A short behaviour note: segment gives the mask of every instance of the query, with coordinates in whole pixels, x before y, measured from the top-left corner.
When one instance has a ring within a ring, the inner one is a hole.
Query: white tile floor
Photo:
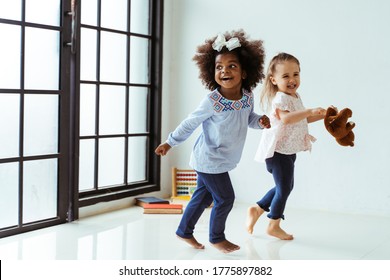
[[[142,214],[142,208],[136,206],[100,215],[84,218],[74,222],[5,238],[0,239],[0,259],[5,260],[156,260],[254,260],[258,259],[273,260],[390,260],[390,218],[380,217],[339,214],[320,211],[307,211],[292,209],[286,211],[286,220],[281,224],[287,232],[294,234],[295,239],[291,241],[282,241],[266,235],[267,217],[262,217],[259,221],[252,236],[246,233],[244,225],[246,210],[249,205],[236,203],[228,219],[227,227],[225,232],[228,239],[241,246],[241,250],[228,254],[222,254],[208,244],[208,232],[209,208],[205,211],[197,226],[195,235],[198,240],[206,245],[205,250],[195,250],[176,238],[174,233],[179,222],[181,215],[150,215]]]

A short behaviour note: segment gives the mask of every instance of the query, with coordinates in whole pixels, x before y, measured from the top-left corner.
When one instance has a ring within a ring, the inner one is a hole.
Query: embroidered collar
[[[239,100],[229,100],[224,97],[219,93],[217,89],[210,94],[210,99],[212,99],[214,103],[213,106],[215,111],[218,112],[233,111],[237,111],[245,108],[249,108],[252,106],[253,102],[252,94],[251,93],[244,90],[243,91],[243,95],[241,99]]]

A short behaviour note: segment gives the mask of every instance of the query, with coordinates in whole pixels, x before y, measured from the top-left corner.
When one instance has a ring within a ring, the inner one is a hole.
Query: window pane
[[[38,29],[39,28],[30,28],[26,27],[25,70],[25,88],[30,89],[37,89],[58,90],[59,86],[59,32],[55,31]]]
[[[99,123],[100,125],[99,130],[99,134],[116,134],[125,133],[125,87],[117,86],[106,86],[102,85],[100,89],[100,108]]]
[[[101,74],[100,79],[101,81],[114,82],[126,82],[126,47],[127,37],[124,35],[116,34],[108,32],[101,32],[101,53],[100,57],[101,61],[100,74]]]
[[[146,180],[146,166],[147,144],[147,137],[134,137],[130,138],[129,137],[128,146],[128,183],[133,182]]]
[[[81,3],[81,23],[84,24],[95,26],[97,25],[97,5],[98,1],[94,0],[82,0]]]
[[[99,143],[99,168],[98,170],[99,174],[98,178],[99,182],[99,187],[112,185],[119,184],[123,184],[124,180],[124,138],[114,138],[112,139],[101,139]]]
[[[0,187],[1,191],[0,202],[0,228],[19,224],[18,223],[18,195],[19,191],[18,186],[18,176],[19,178],[18,169],[18,163],[7,163],[5,164],[0,164]]]
[[[148,92],[149,92],[148,88],[138,87],[130,87],[129,98],[129,133],[138,133],[147,132],[147,127],[148,105]]]
[[[91,135],[95,135],[95,127],[96,105],[96,85],[82,84],[80,86],[80,135],[82,136]]]
[[[20,20],[21,18],[21,0],[11,0],[13,1],[5,0],[0,0],[0,18],[16,20]],[[5,37],[0,37],[3,38]]]
[[[132,37],[131,36],[130,57],[130,82],[132,83],[149,84],[149,40],[144,38]]]
[[[96,68],[97,64],[96,60],[97,56],[97,32],[91,29],[81,28],[81,36],[80,53],[81,51],[80,60],[80,80],[87,80],[96,81]]]
[[[114,0],[116,1],[108,0],[101,0],[101,26],[107,28],[125,31],[127,31],[127,0]]]
[[[24,135],[25,139],[24,146],[24,154],[29,155],[50,154],[57,153],[58,149],[58,96],[54,95],[25,95],[25,104]]]
[[[23,184],[24,188],[23,195],[23,223],[25,223],[50,218],[57,216],[57,159],[49,159],[45,160],[27,161],[24,164],[24,171]]]
[[[21,34],[20,27],[6,24],[0,24],[0,38],[8,38],[0,44],[0,50],[0,88],[20,88],[20,59],[21,45],[20,38]],[[0,11],[1,14],[1,8]]]
[[[131,19],[130,17],[131,22],[130,29],[131,27],[131,32],[143,34],[148,35],[150,34],[149,21],[150,23],[149,10],[149,1],[141,0],[132,0],[131,3]]]
[[[95,158],[94,153],[95,155],[95,140],[81,140],[80,143],[79,174],[79,190],[81,191],[91,189],[93,189],[94,185],[94,174]]]
[[[16,157],[19,156],[19,132],[20,96],[17,94],[0,94],[0,137],[1,141],[0,150],[0,158]]]
[[[59,26],[60,22],[60,4],[61,0],[27,0],[26,3],[26,21],[31,22],[45,24],[50,25]]]

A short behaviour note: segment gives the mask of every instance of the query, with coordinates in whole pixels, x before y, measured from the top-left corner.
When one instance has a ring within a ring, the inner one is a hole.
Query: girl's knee
[[[235,200],[235,196],[233,195],[234,196],[230,196],[221,198],[221,200],[219,202],[223,205],[233,205],[233,204]]]

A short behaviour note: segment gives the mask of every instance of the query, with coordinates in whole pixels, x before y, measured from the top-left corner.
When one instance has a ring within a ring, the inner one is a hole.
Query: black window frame
[[[147,149],[146,181],[129,184],[125,179],[123,184],[101,188],[100,189],[95,185],[93,190],[78,192],[79,166],[77,159],[73,168],[74,172],[73,186],[74,190],[73,202],[72,219],[78,219],[78,208],[92,205],[98,203],[111,201],[160,190],[160,159],[154,153],[155,147],[160,143],[161,137],[161,106],[162,84],[163,27],[163,0],[149,0],[150,14],[150,35],[138,34],[130,32],[117,32],[131,36],[150,39],[150,83],[147,87],[150,89],[148,112],[148,132],[145,133],[133,134],[110,135],[109,137],[125,137],[126,141],[128,137],[137,136],[148,136]],[[80,57],[76,55],[74,63],[77,73],[74,85],[75,96],[77,96],[75,107],[76,119],[79,120],[79,108],[80,84],[84,83],[88,84],[88,81],[81,81],[79,73],[80,65]],[[80,146],[79,143],[81,139],[102,139],[106,136],[99,135],[83,137],[79,135],[79,126],[77,121],[74,125],[77,140],[74,142],[75,158],[78,158]],[[127,84],[116,83],[98,82],[99,85],[145,86],[128,82]],[[88,25],[78,24],[77,29],[77,41],[80,42],[81,27],[89,27]],[[100,27],[94,27],[95,30],[112,32],[112,30]],[[81,8],[78,4],[78,14]],[[95,167],[95,182],[97,176]],[[78,53],[81,47],[78,44]],[[127,12],[130,13],[130,6]],[[124,153],[127,154],[127,148]],[[127,166],[125,162],[125,170]],[[98,0],[99,5],[101,0]]]
[[[0,164],[5,163],[18,163],[18,223],[14,226],[0,228],[0,238],[35,230],[64,223],[68,221],[69,194],[68,187],[70,184],[70,169],[71,164],[63,164],[69,154],[70,144],[66,135],[71,129],[68,121],[69,117],[70,97],[69,76],[64,76],[63,73],[69,73],[70,61],[70,53],[66,49],[66,42],[70,35],[70,30],[64,26],[70,26],[70,19],[65,12],[70,10],[70,3],[62,0],[60,10],[61,15],[60,26],[55,26],[29,22],[26,21],[26,0],[21,0],[21,20],[0,19],[0,24],[7,24],[21,27],[21,35],[20,88],[18,89],[4,89],[0,88],[0,94],[4,93],[9,94],[20,94],[19,129],[19,156],[11,158],[0,159]],[[59,42],[61,50],[59,56],[60,61],[59,66],[60,77],[58,90],[42,90],[26,89],[24,84],[25,76],[24,70],[25,68],[24,58],[25,50],[25,32],[26,28],[39,28],[39,29],[56,31],[60,33]],[[35,94],[58,95],[59,99],[58,122],[59,127],[58,136],[58,152],[52,154],[32,156],[24,156],[24,99],[27,94],[31,95]],[[29,161],[40,160],[43,159],[56,159],[58,164],[57,185],[57,214],[53,217],[26,223],[23,222],[23,199],[24,185],[23,181],[24,175],[24,163]]]
[[[30,160],[54,158],[60,162],[58,169],[59,193],[57,199],[57,217],[27,224],[21,222],[21,203],[19,207],[19,223],[16,227],[0,228],[0,238],[59,224],[73,221],[79,218],[79,211],[81,207],[92,205],[101,202],[111,201],[150,192],[161,190],[160,165],[160,158],[154,154],[154,150],[161,140],[161,109],[162,87],[163,37],[163,26],[164,0],[149,0],[150,5],[151,29],[150,36],[145,36],[151,39],[150,78],[150,83],[147,88],[150,88],[148,133],[146,133],[149,138],[147,149],[147,177],[145,181],[134,184],[125,184],[104,189],[94,192],[80,194],[78,189],[79,169],[79,130],[80,108],[79,104],[80,84],[80,58],[79,54],[80,30],[81,26],[78,21],[78,15],[80,15],[81,0],[61,1],[61,25],[56,27],[24,22],[26,0],[22,0],[22,21],[0,19],[0,23],[15,25],[20,25],[23,31],[25,27],[42,27],[59,31],[61,48],[60,65],[61,70],[59,96],[60,100],[59,121],[59,150],[57,154],[42,156],[23,157],[23,123],[20,124],[21,137],[20,142],[20,156],[16,158],[10,158],[0,159],[0,164],[4,163],[15,162],[19,163],[21,169],[19,173],[19,202],[22,202],[23,189],[21,183],[23,176],[23,162]],[[24,75],[21,71],[21,89],[0,89],[0,93],[11,93],[24,95],[26,93],[34,94],[34,90],[25,90],[23,86]],[[135,36],[146,37],[141,34],[131,34]],[[22,58],[20,68],[24,70]],[[20,111],[21,119],[23,116],[23,110]],[[22,44],[22,51],[21,56],[23,56],[23,40]],[[49,90],[44,94],[52,94]],[[23,99],[20,105],[23,106]]]

